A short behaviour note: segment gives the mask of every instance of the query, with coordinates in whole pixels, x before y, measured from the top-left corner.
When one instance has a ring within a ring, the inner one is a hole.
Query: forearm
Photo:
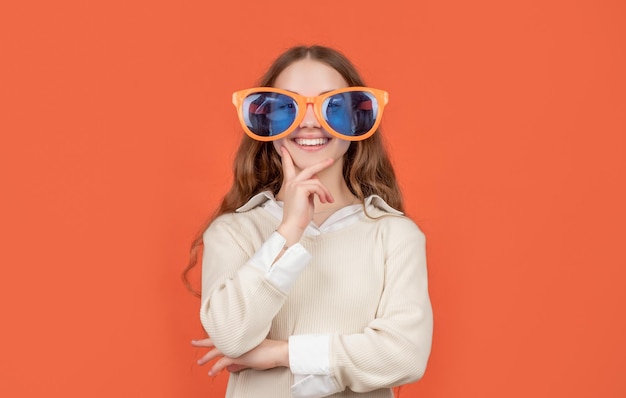
[[[242,253],[237,257],[237,251],[232,251],[236,257],[222,258],[218,255],[224,252],[223,248],[211,246],[205,252],[203,263],[203,272],[206,277],[203,281],[203,295],[200,315],[203,326],[219,348],[227,355],[237,357],[251,350],[266,338],[273,319],[284,303],[291,287],[310,260],[310,256],[304,248],[297,244],[284,251],[285,240],[279,233],[273,233],[249,259]],[[243,264],[229,271],[224,268],[232,264],[229,260]],[[219,268],[225,270],[218,273]]]
[[[268,333],[272,320],[285,301],[286,295],[266,280],[261,273],[249,266],[245,266],[235,278],[226,281],[223,287],[215,291],[202,302],[200,317],[203,326],[215,344],[225,355],[237,357],[249,351],[261,343]]]
[[[293,397],[305,397],[314,392],[320,397],[342,391],[347,387],[356,392],[366,392],[382,388],[387,388],[416,381],[423,376],[430,353],[432,326],[432,320],[429,313],[408,323],[377,319],[361,333],[350,334],[302,335],[289,337],[290,367],[295,376],[296,383],[292,386]]]
[[[348,387],[356,392],[364,392],[385,387],[391,387],[416,381],[422,378],[426,368],[431,348],[431,342],[432,324],[430,319],[423,319],[423,326],[419,326],[413,332],[400,334],[395,332],[368,329],[363,333],[351,335],[334,335],[331,340],[332,362],[333,375],[341,386]]]

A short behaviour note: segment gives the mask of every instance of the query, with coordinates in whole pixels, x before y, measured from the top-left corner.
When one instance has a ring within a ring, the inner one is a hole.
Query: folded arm
[[[264,242],[256,252],[250,254],[237,242],[237,238],[229,226],[219,220],[211,225],[204,235],[204,249],[202,269],[202,297],[200,319],[215,346],[226,356],[236,358],[258,346],[267,336],[273,319],[285,302],[289,290],[299,274],[310,261],[310,255],[301,245],[295,244],[284,251],[285,238],[275,232]]]

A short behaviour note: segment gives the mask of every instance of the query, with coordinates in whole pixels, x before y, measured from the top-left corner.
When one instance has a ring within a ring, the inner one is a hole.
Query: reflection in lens
[[[359,136],[365,134],[371,130],[376,120],[378,110],[378,106],[374,95],[364,91],[354,91],[334,95],[325,100],[322,106],[322,112],[327,123],[337,132],[343,135],[350,136]]]
[[[298,109],[297,105],[291,97],[283,94],[271,92],[261,92],[248,95],[243,102],[243,114],[246,125],[252,132],[260,136],[272,136],[277,135],[285,131],[294,121],[296,117]]]

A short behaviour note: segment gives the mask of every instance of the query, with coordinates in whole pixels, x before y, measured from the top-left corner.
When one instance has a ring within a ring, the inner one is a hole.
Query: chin
[[[294,139],[287,139],[283,138],[274,142],[275,149],[279,152],[280,146],[284,146],[290,154],[295,167],[301,170],[316,164],[330,158],[334,159],[335,163],[342,163],[343,157],[350,145],[351,142],[339,140],[332,138],[324,145],[312,145],[310,146],[298,145]],[[329,168],[335,168],[334,165]]]
[[[329,158],[329,156],[325,156],[321,155],[322,156],[296,156],[292,158],[295,166],[301,170],[314,165]]]

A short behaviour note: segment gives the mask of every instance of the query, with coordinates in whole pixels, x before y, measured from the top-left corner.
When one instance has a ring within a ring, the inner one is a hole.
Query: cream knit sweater
[[[253,265],[255,253],[274,233],[280,221],[259,206],[245,212],[222,215],[213,222],[204,234],[201,322],[214,343],[226,356],[237,357],[252,349],[264,339],[288,340],[290,336],[330,334],[330,363],[329,376],[338,392],[331,397],[392,397],[390,387],[415,381],[423,375],[430,352],[432,332],[432,312],[428,292],[424,235],[410,219],[393,212],[383,200],[375,196],[366,201],[367,214],[373,218],[363,217],[345,228],[316,236],[305,236],[278,260],[298,261],[304,264],[290,289],[279,288],[268,279],[266,274]],[[264,371],[246,370],[230,375],[227,393],[228,398],[290,398],[294,377],[289,368],[280,367]]]

